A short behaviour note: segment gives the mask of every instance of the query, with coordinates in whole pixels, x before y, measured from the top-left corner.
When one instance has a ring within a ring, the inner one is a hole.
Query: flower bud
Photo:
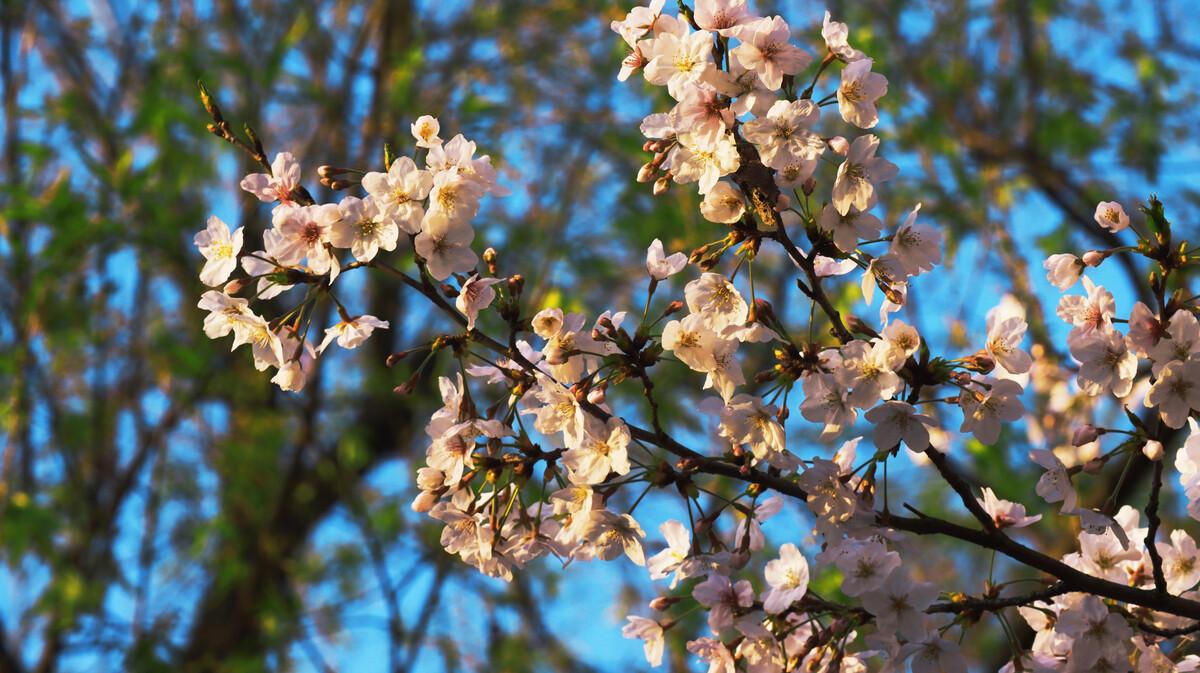
[[[393,392],[398,395],[409,395],[415,390],[415,380],[411,379],[393,388]]]
[[[995,367],[995,360],[985,351],[981,351],[967,358],[964,358],[963,365],[966,369],[979,373],[986,374],[990,373]]]
[[[1158,461],[1163,457],[1164,449],[1162,443],[1156,440],[1149,440],[1142,446],[1142,451],[1146,458],[1152,461]]]
[[[850,145],[848,141],[843,136],[836,136],[829,139],[827,143],[831,150],[837,154],[843,156],[847,155]]]
[[[679,300],[675,300],[669,304],[667,308],[664,313],[664,317],[672,315],[679,312],[683,310],[684,306],[683,302]]]
[[[1072,439],[1073,446],[1079,447],[1097,440],[1102,432],[1091,424],[1085,424],[1075,430]]]
[[[1085,265],[1093,267],[1098,267],[1111,253],[1107,251],[1092,250],[1085,253],[1082,258]]]
[[[489,273],[494,276],[496,272],[497,254],[494,248],[489,247],[482,253],[482,258],[487,266]]]
[[[438,498],[431,492],[423,492],[419,493],[410,506],[414,512],[421,513],[426,513],[432,509]]]
[[[754,302],[752,311],[754,319],[746,322],[757,322],[769,325],[770,324],[777,321],[772,305],[766,300],[761,298],[756,298]]]
[[[778,211],[783,211],[788,209],[790,205],[790,198],[786,195],[781,193],[778,198],[775,205],[775,209]]]
[[[814,193],[816,185],[816,180],[811,177],[803,182],[801,186],[802,191],[806,196],[810,196]]]
[[[606,390],[602,387],[597,387],[590,390],[587,395],[588,402],[597,405],[603,405],[606,401]]]
[[[666,193],[670,185],[669,175],[658,178],[654,183],[653,188],[653,196],[659,196]]]
[[[654,152],[656,145],[656,140],[648,140],[643,143],[642,148],[643,152]]]
[[[1092,459],[1083,464],[1082,471],[1088,474],[1094,475],[1100,473],[1104,466],[1104,461],[1097,459]]]
[[[653,610],[658,611],[663,611],[667,610],[680,601],[683,597],[671,596],[658,596],[649,603],[649,607]]]
[[[851,314],[845,317],[846,327],[852,332],[869,336],[874,338],[879,336],[877,331],[871,327],[856,315]]]
[[[514,296],[518,296],[522,293],[524,285],[524,277],[520,274],[515,274],[509,278],[508,281],[509,292]]]
[[[639,169],[636,180],[640,183],[647,183],[652,181],[657,171],[657,167],[652,163],[646,163]]]
[[[393,353],[388,355],[385,361],[386,367],[393,367],[418,349],[407,350]]]
[[[224,294],[231,296],[237,294],[245,287],[246,279],[233,279],[226,284],[223,289]]]

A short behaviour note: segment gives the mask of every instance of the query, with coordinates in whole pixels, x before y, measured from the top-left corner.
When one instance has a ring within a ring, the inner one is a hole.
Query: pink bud
[[[843,156],[847,155],[850,146],[848,141],[842,136],[836,136],[831,138],[827,141],[828,145],[832,151],[839,155]]]
[[[411,504],[413,511],[420,513],[425,513],[431,510],[437,499],[435,495],[431,492],[420,492]]]
[[[1109,255],[1109,253],[1103,251],[1094,250],[1086,252],[1081,258],[1085,265],[1093,267],[1098,267]]]
[[[659,196],[663,194],[668,190],[670,183],[669,176],[663,176],[655,181],[653,187],[653,193],[655,196]]]
[[[680,601],[681,597],[663,596],[658,596],[649,603],[649,607],[653,610],[658,611],[663,611],[668,609],[676,603]]]
[[[637,175],[637,182],[642,183],[646,183],[652,181],[657,171],[656,166],[651,163],[647,163],[640,168]]]
[[[1142,446],[1142,451],[1146,458],[1152,461],[1157,461],[1162,458],[1164,451],[1163,445],[1158,440],[1149,440]]]
[[[1101,433],[1097,428],[1090,424],[1086,424],[1076,429],[1073,435],[1072,444],[1077,447],[1096,441]]]
[[[780,194],[777,200],[775,207],[776,211],[783,211],[789,208],[790,204],[790,198],[784,194]]]

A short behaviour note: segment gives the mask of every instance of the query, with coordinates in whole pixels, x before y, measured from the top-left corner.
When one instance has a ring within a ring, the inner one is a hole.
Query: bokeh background
[[[236,184],[253,166],[206,130],[195,81],[204,79],[231,120],[254,123],[269,150],[295,152],[317,197],[316,165],[376,166],[384,140],[409,148],[408,124],[421,113],[440,116],[444,138],[461,131],[493,156],[514,196],[486,203],[477,240],[500,250],[503,269],[526,275],[534,304],[588,311],[641,306],[640,260],[653,237],[684,251],[721,235],[720,227],[700,219],[693,190],[677,188],[657,199],[632,179],[644,160],[637,121],[670,103],[640,80],[615,81],[624,46],[607,25],[630,6],[605,1],[297,1],[3,0],[0,21],[3,134],[0,204],[0,673],[76,671],[621,671],[646,669],[639,643],[620,638],[622,617],[656,594],[642,571],[626,563],[532,566],[508,584],[483,577],[440,550],[437,523],[411,512],[412,474],[424,455],[424,417],[439,403],[431,384],[404,398],[391,392],[410,372],[383,368],[383,358],[445,325],[388,278],[353,279],[354,308],[391,320],[395,329],[328,359],[303,395],[281,393],[239,352],[204,337],[195,301],[202,291],[192,236],[211,212],[249,231],[268,222],[267,209]],[[919,280],[907,317],[941,350],[963,349],[983,331],[983,315],[1008,288],[1028,310],[1033,348],[1060,358],[1062,333],[1040,263],[1047,253],[1111,245],[1091,219],[1096,201],[1116,199],[1130,209],[1157,191],[1176,225],[1194,237],[1200,155],[1194,132],[1200,51],[1194,3],[1024,0],[830,1],[828,6],[891,82],[879,129],[885,154],[903,168],[880,207],[890,225],[921,200],[923,217],[948,233],[947,271]],[[1032,416],[987,450],[950,435],[955,458],[1037,512],[1025,449],[1066,444],[1063,411],[1044,395],[1031,402]],[[758,13],[781,12],[805,47],[817,50],[823,4],[756,2]],[[678,387],[666,412],[678,430],[703,443],[706,434],[687,414],[697,382],[675,372],[660,385]],[[1140,271],[1111,264],[1099,270],[1125,312],[1143,284]],[[950,547],[930,565],[976,581],[989,559]],[[786,510],[767,527],[772,543],[805,540],[809,526],[799,511]],[[948,504],[913,463],[909,498],[936,513]],[[785,266],[755,278],[793,321]],[[1001,637],[969,644],[980,670],[995,670],[1006,653]],[[657,523],[672,513],[670,500],[652,498],[638,510],[654,550]],[[1035,542],[1062,554],[1071,540],[1050,523],[1031,532]],[[669,671],[690,670],[679,645],[701,623],[675,628]],[[830,450],[798,430],[790,440],[799,453]],[[1082,485],[1102,500],[1111,491],[1098,479]]]

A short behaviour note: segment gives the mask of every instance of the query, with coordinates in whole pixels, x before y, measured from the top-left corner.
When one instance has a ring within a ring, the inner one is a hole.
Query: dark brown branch
[[[926,613],[957,613],[973,611],[984,611],[995,612],[1009,607],[1024,606],[1039,601],[1043,601],[1071,592],[1065,584],[1058,582],[1042,590],[1019,595],[1001,598],[969,598],[962,600],[935,604],[926,609]]]
[[[968,528],[933,517],[917,518],[880,515],[876,518],[881,525],[922,535],[941,535],[961,540],[983,548],[997,551],[1020,563],[1044,572],[1056,578],[1071,592],[1088,593],[1174,615],[1200,620],[1200,602],[1104,580],[1087,574],[1069,566],[1062,562],[1023,545],[1007,537]]]

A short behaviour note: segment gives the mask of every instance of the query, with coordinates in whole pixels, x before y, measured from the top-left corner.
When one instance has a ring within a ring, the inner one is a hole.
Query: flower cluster
[[[724,234],[684,255],[653,241],[645,254],[646,294],[641,315],[613,308],[594,316],[523,304],[524,276],[499,274],[501,255],[491,248],[477,257],[471,223],[486,194],[501,194],[490,160],[460,135],[443,144],[437,119],[422,116],[411,128],[424,168],[413,158],[387,156],[385,173],[321,166],[322,183],[334,190],[362,189],[334,204],[317,204],[301,184],[299,164],[287,152],[242,185],[273,208],[261,251],[243,252],[244,235],[213,218],[194,241],[204,258],[206,334],[252,345],[255,365],[286,390],[299,390],[329,344],[352,349],[388,322],[370,315],[350,316],[335,292],[340,273],[364,267],[391,273],[457,326],[389,358],[389,365],[420,358],[398,393],[410,392],[439,356],[449,354],[458,371],[438,379],[442,402],[425,427],[427,443],[412,508],[442,522],[441,545],[487,575],[508,579],[531,561],[552,557],[565,564],[626,558],[666,585],[643,615],[630,615],[623,634],[643,641],[649,664],[661,664],[668,633],[693,609],[707,613],[707,632],[685,646],[714,673],[866,670],[967,671],[959,643],[987,615],[994,615],[1014,650],[1005,671],[1191,671],[1200,663],[1171,640],[1200,630],[1200,562],[1193,539],[1181,528],[1159,541],[1163,455],[1177,442],[1171,431],[1191,423],[1191,434],[1174,458],[1190,513],[1200,519],[1200,328],[1193,299],[1176,280],[1191,258],[1175,241],[1157,200],[1143,210],[1154,233],[1128,246],[1046,259],[1049,282],[1065,292],[1081,279],[1087,295],[1064,295],[1056,313],[1070,325],[1066,350],[1077,366],[1062,367],[1046,343],[1026,350],[1026,309],[1007,296],[988,312],[975,348],[938,356],[917,328],[898,317],[915,280],[941,263],[942,233],[919,218],[921,203],[900,213],[878,213],[882,185],[897,176],[897,167],[879,155],[878,104],[888,85],[869,57],[849,44],[849,28],[825,15],[818,60],[792,40],[793,29],[781,16],[756,17],[743,0],[700,0],[672,16],[655,0],[611,24],[630,49],[618,76],[664,86],[674,105],[641,121],[649,160],[636,175],[658,195],[677,185],[696,185],[702,215]],[[1076,550],[1051,556],[1011,537],[1043,520],[984,484],[972,485],[947,455],[957,440],[993,447],[1022,419],[1031,427],[1028,463],[1041,473],[1034,492],[1080,530]],[[1029,576],[999,582],[995,563],[976,596],[945,587],[928,572],[915,538],[936,533],[989,551],[1047,576],[1037,591],[1017,593]],[[934,468],[974,522],[970,527],[908,508],[916,517],[897,514],[888,492],[888,464],[901,450]],[[1111,499],[1099,510],[1081,506],[1073,479],[1102,472],[1118,456],[1126,457],[1117,492],[1136,457],[1154,462],[1153,489],[1145,513]],[[1119,319],[1114,295],[1082,274],[1116,254],[1139,255],[1154,264],[1149,299]],[[694,420],[710,433],[701,448],[684,444],[661,415],[656,373],[676,366],[700,398]],[[1132,428],[1079,427],[1073,444],[1094,447],[1109,433],[1129,438],[1105,454],[1062,453],[1055,417],[1101,410],[1104,401],[1125,411]],[[754,288],[753,269],[782,260],[794,270],[807,325],[790,324]],[[812,534],[786,542],[769,559],[763,523],[790,504],[802,505]],[[651,491],[680,510],[650,538],[634,514]],[[843,440],[836,452],[799,453],[793,411],[826,440]],[[301,284],[307,290],[292,308],[269,320],[251,310]],[[1116,236],[1134,225],[1119,203],[1098,206],[1096,222]],[[306,332],[326,299],[342,319],[314,346]],[[1009,628],[1013,608],[1037,635],[1023,648]],[[858,287],[871,323],[849,314],[844,291]],[[837,579],[837,594],[819,595],[809,582],[818,576]],[[1051,398],[1040,420],[1026,406],[1034,396]],[[838,71],[836,89],[820,97],[821,77]],[[1137,396],[1150,412],[1139,416],[1125,406]],[[630,389],[644,405],[609,392]],[[771,365],[750,373],[749,361]]]
[[[330,289],[343,270],[372,265],[380,251],[395,251],[402,232],[410,237],[412,246],[433,278],[443,281],[453,273],[473,270],[479,259],[470,247],[475,234],[471,222],[485,193],[501,193],[489,156],[475,157],[476,145],[459,134],[443,144],[437,119],[425,115],[412,125],[418,148],[425,149],[425,169],[407,156],[391,159],[386,172],[361,172],[324,166],[318,171],[327,184],[337,178],[342,188],[357,181],[365,192],[362,197],[348,196],[335,204],[316,204],[301,183],[301,167],[291,153],[280,152],[264,173],[247,175],[240,186],[261,201],[272,204],[272,227],[262,232],[263,250],[242,253],[243,228],[232,232],[217,216],[210,217],[207,228],[195,236],[195,244],[206,261],[199,278],[206,286],[223,288],[204,292],[198,307],[210,312],[205,322],[205,333],[212,339],[234,334],[233,348],[250,343],[257,370],[278,369],[272,381],[284,390],[301,391],[317,357],[334,341],[342,348],[353,349],[388,322],[369,315],[350,316],[338,301],[340,322],[326,329],[324,337],[315,347],[307,333],[318,288],[337,301]],[[270,322],[252,311],[249,300],[236,296],[254,283],[254,300],[269,300],[301,284],[312,288],[297,308]],[[493,280],[473,283],[464,293],[467,310]],[[246,275],[228,281],[239,265]]]

